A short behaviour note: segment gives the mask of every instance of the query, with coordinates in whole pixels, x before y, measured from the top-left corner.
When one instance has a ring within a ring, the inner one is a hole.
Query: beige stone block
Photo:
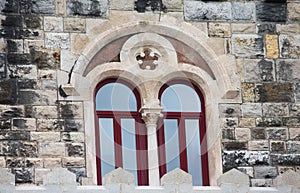
[[[242,83],[241,86],[242,92],[242,96],[243,102],[254,102],[255,100],[255,96],[254,92],[255,88],[255,84],[251,83]]]
[[[208,27],[206,22],[189,22],[189,23],[197,28],[201,31],[206,35],[208,35]]]
[[[37,119],[37,131],[62,131],[63,129],[63,120],[55,119]]]
[[[83,51],[87,46],[90,41],[90,39],[89,35],[83,34],[71,34],[71,51],[74,53],[78,54],[82,52],[83,52]]]
[[[45,47],[51,49],[59,49],[57,50],[64,49],[70,49],[70,35],[67,33],[46,33],[45,36]]]
[[[14,118],[12,121],[13,126],[12,127],[13,130],[20,130],[35,131],[36,129],[36,119],[34,118]]]
[[[0,52],[5,52],[6,47],[7,45],[6,44],[6,40],[5,42],[4,38],[0,38]]]
[[[39,155],[42,157],[64,157],[65,155],[65,143],[56,143],[48,142],[42,143],[43,142],[39,143]]]
[[[56,3],[56,14],[60,16],[65,16],[66,14],[66,0],[57,0],[55,1]]]
[[[279,53],[278,36],[279,35],[276,35],[266,34],[266,54],[267,58],[275,59],[278,58]]]
[[[226,37],[230,37],[231,35],[231,28],[229,23],[209,23],[208,26],[208,32],[209,36],[214,37],[222,37],[222,38]]]
[[[31,131],[30,136],[31,141],[42,141],[40,142],[49,141],[56,142],[60,141],[60,132],[32,132]]]
[[[25,161],[27,165],[33,165],[33,167],[38,168],[43,168],[43,159],[41,158],[25,158]]]
[[[62,140],[76,142],[84,142],[85,139],[83,138],[85,137],[83,132],[63,132],[61,138],[62,136]]]
[[[232,33],[241,34],[251,34],[255,33],[256,29],[256,28],[255,24],[251,23],[232,23],[231,26]]]
[[[288,3],[287,6],[288,18],[291,20],[298,20],[296,21],[300,20],[300,3]]]
[[[251,136],[251,133],[249,128],[236,128],[235,130],[235,134],[236,140],[239,140],[246,141],[250,140]]]
[[[94,180],[93,178],[89,177],[81,177],[82,183],[81,181],[82,186],[84,186],[95,185]]]
[[[241,82],[244,82],[245,77],[244,74],[244,60],[243,58],[239,58],[237,59],[236,60],[236,67],[237,71],[241,78]]]
[[[58,32],[62,32],[63,30],[63,18],[61,17],[44,17],[44,29],[45,31]]]
[[[177,10],[178,11],[183,10],[183,1],[181,0],[162,0],[163,5],[165,5],[167,7],[168,11],[173,11]]]
[[[38,185],[43,184],[43,177],[51,171],[50,169],[40,168],[36,168],[35,171],[35,176],[34,174],[35,179],[35,183]]]
[[[257,140],[255,141],[250,141],[248,142],[248,146],[249,150],[260,151],[269,150],[269,144],[268,140]]]
[[[30,53],[30,48],[33,47],[37,47],[41,49],[43,49],[45,44],[44,45],[44,40],[24,40],[24,52],[26,53]]]
[[[62,167],[62,163],[61,158],[45,158],[44,161],[44,168],[55,168]]]
[[[135,0],[128,0],[124,1],[116,0],[110,0],[110,9],[113,10],[125,10],[129,11],[130,10],[134,10],[134,4]]]
[[[240,118],[239,121],[239,126],[242,127],[254,127],[256,126],[256,122],[255,118]]]
[[[300,128],[289,128],[289,138],[293,140],[299,140],[300,138]]]
[[[294,24],[277,24],[276,27],[278,33],[283,34],[292,34],[299,33],[300,31],[300,25],[296,23],[292,23]]]
[[[216,55],[224,55],[225,51],[225,47],[224,40],[223,38],[209,38],[207,42],[208,46],[213,50]]]
[[[85,32],[86,26],[86,20],[82,18],[64,18],[64,31],[67,32]]]
[[[111,27],[110,21],[109,23],[108,20],[102,19],[97,19],[91,18],[93,19],[87,18],[86,21],[86,33],[90,35],[91,37],[93,36],[97,36],[95,35],[100,34],[105,31],[111,29],[112,25]]]
[[[84,167],[85,165],[85,159],[80,157],[66,157],[62,158],[62,161],[63,167]]]
[[[5,157],[0,157],[0,168],[5,168],[6,166],[6,162]]]

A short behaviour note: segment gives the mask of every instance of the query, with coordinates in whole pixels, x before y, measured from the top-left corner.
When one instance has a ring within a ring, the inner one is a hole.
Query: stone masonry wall
[[[184,21],[201,26],[208,37],[223,42],[224,47],[220,49],[227,54],[235,56],[239,76],[241,80],[240,90],[242,97],[241,103],[227,104],[219,104],[220,118],[222,122],[222,139],[223,171],[228,171],[234,167],[251,176],[251,186],[271,186],[275,177],[289,169],[300,171],[300,28],[300,0],[283,1],[269,0],[233,1],[163,0],[142,1],[124,0],[0,0],[1,15],[0,44],[0,167],[9,169],[16,177],[16,184],[28,183],[41,184],[43,175],[49,172],[51,168],[64,167],[75,173],[79,183],[86,175],[86,163],[85,156],[83,102],[58,100],[59,88],[57,78],[59,70],[68,74],[82,48],[81,42],[86,42],[88,38],[87,32],[93,20],[110,20],[110,10],[119,11],[126,11],[129,18],[132,12],[153,12],[159,14],[181,14]]]

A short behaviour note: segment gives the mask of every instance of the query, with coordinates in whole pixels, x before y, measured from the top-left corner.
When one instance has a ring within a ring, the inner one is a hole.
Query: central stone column
[[[146,125],[147,130],[148,156],[149,178],[149,185],[152,186],[160,186],[159,170],[158,149],[157,136],[156,132],[157,128],[157,123],[160,117],[162,117],[162,108],[159,104],[159,102],[157,98],[155,101],[149,102],[143,106],[140,110],[143,119]]]

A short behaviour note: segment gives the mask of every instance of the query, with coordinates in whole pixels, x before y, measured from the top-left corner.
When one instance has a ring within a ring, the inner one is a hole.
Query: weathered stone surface
[[[257,24],[257,33],[260,34],[275,34],[276,32],[276,25],[273,23],[260,23],[262,24]]]
[[[67,0],[67,15],[73,15],[92,16],[106,18],[108,17],[109,1],[107,0],[87,0],[89,1],[83,0],[74,1],[72,0]]]
[[[270,144],[270,151],[273,153],[284,153],[286,149],[286,147],[285,149],[286,145],[284,141],[271,141]]]
[[[40,69],[56,69],[59,67],[60,63],[60,52],[57,50],[53,50],[43,49],[39,47],[33,47],[30,49],[31,59],[33,64],[38,65],[36,66]]]
[[[275,59],[278,58],[279,53],[278,40],[278,35],[274,35],[266,34],[266,57],[269,58]]]
[[[63,102],[65,103],[60,103],[59,108],[60,114],[62,118],[82,118],[83,110],[83,108],[82,103],[78,102],[69,103],[67,102]]]
[[[271,179],[251,179],[251,186],[256,187],[272,187],[273,184],[273,180]]]
[[[258,94],[259,92],[259,97],[260,97],[258,101],[261,102],[292,102],[294,101],[293,92],[293,88],[291,83],[264,83],[259,89]]]
[[[253,167],[237,167],[238,170],[248,175],[248,176],[253,178],[254,174],[254,170]]]
[[[6,76],[6,55],[2,54],[0,54],[0,78],[5,78]]]
[[[23,49],[24,45],[23,47],[23,40],[7,40],[7,49],[9,53],[23,53],[24,50]]]
[[[12,105],[16,104],[17,100],[17,93],[16,80],[12,79],[13,80],[8,80],[0,81],[0,104],[8,104]]]
[[[241,105],[242,115],[244,117],[258,117],[262,116],[262,107],[260,103],[245,103]]]
[[[276,167],[265,166],[262,166],[258,167],[254,167],[254,177],[259,179],[268,178],[273,178],[277,176],[278,174]]]
[[[237,118],[233,118],[229,117],[227,118],[223,118],[222,121],[222,128],[230,128],[228,129],[235,128],[237,125],[238,127],[238,120]]]
[[[89,35],[85,34],[82,34],[74,33],[72,34],[71,35],[71,39],[72,45],[71,49],[75,54],[79,54],[83,52],[83,51],[91,40]]]
[[[244,62],[245,75],[244,76],[245,81],[250,82],[270,82],[274,81],[275,77],[275,71],[274,62],[270,60],[264,60],[266,59],[259,60],[255,59],[245,59]]]
[[[214,37],[222,37],[222,38],[226,37],[230,37],[231,35],[231,29],[230,24],[224,23],[209,23],[208,26],[208,32],[209,36]]]
[[[30,59],[30,55],[28,54],[8,54],[7,56],[7,60],[9,64],[14,65],[27,65],[31,63]]]
[[[0,140],[29,140],[29,132],[27,131],[0,131]]]
[[[23,27],[35,29],[40,29],[42,25],[42,21],[41,17],[40,17],[37,15],[25,15],[23,16],[24,18],[24,24],[25,26]]]
[[[9,65],[8,67],[9,73],[9,77],[12,78],[29,79],[36,79],[37,77],[37,69],[35,65]]]
[[[285,167],[287,166],[278,166],[278,171],[279,175],[281,175],[288,171],[289,170],[295,171],[295,168],[290,166]]]
[[[284,117],[283,120],[283,125],[289,127],[300,127],[300,121],[298,117]]]
[[[45,176],[44,175],[43,181],[43,185],[47,187],[47,186],[51,186],[55,185],[59,186],[62,190],[62,192],[63,192],[69,189],[70,191],[70,188],[73,189],[76,187],[75,176],[74,174],[63,168],[55,168]],[[63,183],[63,187],[62,185]]]
[[[300,58],[300,35],[280,35],[279,37],[279,41],[280,51],[281,57],[286,58]]]
[[[32,168],[13,168],[12,171],[13,174],[15,174],[15,182],[18,183],[31,183],[33,182],[33,178],[34,172]]]
[[[286,128],[267,128],[266,131],[267,139],[278,140],[284,140],[288,139],[288,129]]]
[[[299,82],[300,80],[299,73],[300,75],[300,60],[296,59],[297,60],[291,59],[287,59],[283,60],[283,59],[277,61],[277,78],[279,81],[286,82]]]
[[[263,116],[268,117],[273,117],[288,116],[289,114],[289,105],[286,103],[263,103]]]
[[[250,140],[251,136],[250,129],[248,128],[236,128],[235,131],[235,136],[236,140],[239,140],[246,141]]]
[[[179,0],[162,0],[162,3],[165,7],[166,5],[167,10],[172,11],[182,11],[183,9],[183,3],[184,5],[183,1]]]
[[[37,155],[37,144],[33,142],[14,141],[2,141],[4,142],[0,142],[0,152],[3,152],[0,154],[6,155],[4,156],[9,156],[26,157],[36,157]]]
[[[255,24],[251,23],[232,23],[231,25],[232,33],[235,34],[251,34],[255,33],[256,29],[256,28]]]
[[[64,31],[69,32],[85,32],[86,22],[86,20],[85,19],[77,18],[64,18]]]
[[[286,142],[286,148],[288,153],[293,154],[300,154],[300,142],[298,141],[290,141]]]
[[[0,130],[10,130],[11,128],[11,119],[7,118],[0,118]]]
[[[104,183],[105,185],[112,184],[117,184],[121,183],[126,184],[134,184],[134,175],[121,168],[118,168],[109,173],[104,176]]]
[[[50,158],[45,158],[43,161],[44,167],[47,168],[58,168],[62,167],[62,162],[61,158],[52,158],[48,157]]]
[[[68,170],[74,173],[76,177],[76,182],[81,183],[81,181],[82,177],[86,177],[86,168],[70,167],[69,166]]]
[[[56,101],[57,95],[58,94],[54,91],[47,90],[49,91],[43,90],[22,90],[24,91],[19,91],[19,99],[18,97],[19,104],[23,104],[42,105],[54,105]]]
[[[56,106],[26,106],[25,112],[26,116],[26,117],[33,118],[44,118],[42,119],[49,118],[57,118],[57,114],[58,114]]]
[[[53,119],[38,119],[37,122],[37,131],[62,131],[63,129],[64,122],[63,120]]]
[[[300,141],[300,128],[289,128],[289,133],[290,139],[295,140],[296,140]]]
[[[70,49],[70,37],[68,33],[46,33],[45,36],[45,44],[46,48],[53,49]]]
[[[255,118],[240,118],[239,121],[239,127],[254,127],[256,126],[256,122]]]
[[[219,108],[220,116],[223,117],[236,117],[240,116],[241,111],[240,109],[240,105],[238,104],[219,104]]]
[[[263,45],[263,39],[262,37],[258,35],[238,34],[233,34],[231,39],[232,45],[232,53],[237,56],[244,57],[256,57],[261,56],[264,54]]]
[[[205,3],[200,1],[185,1],[184,4],[184,16],[186,20],[198,21],[209,20],[220,20],[224,21],[233,19],[232,18],[231,7],[231,3],[229,2],[221,2],[215,3],[217,2],[209,2]]]
[[[30,132],[30,140],[33,141],[39,141],[43,142],[47,141],[58,142],[60,141],[60,132]]]
[[[55,1],[51,0],[32,0],[32,13],[41,14],[47,14],[54,15],[55,13]]]
[[[39,143],[39,156],[44,157],[64,157],[65,155],[65,143],[53,142],[48,142],[42,143],[43,142]]]
[[[233,129],[222,129],[222,141],[229,140],[234,140],[235,138],[235,130]]]
[[[37,168],[35,169],[34,178],[34,183],[38,185],[42,185],[43,183],[43,177],[48,174],[51,170],[49,169],[41,168]]]
[[[57,87],[57,82],[54,80],[49,80],[45,79],[47,80],[42,80],[41,83],[41,88],[44,90],[48,90],[57,91],[58,85]]]
[[[285,22],[287,18],[286,17],[287,13],[286,12],[286,3],[257,3],[256,6],[256,17],[258,21],[269,22]]]
[[[128,0],[124,1],[114,0],[110,0],[109,5],[110,3],[110,9],[115,10],[123,10],[125,11],[134,10],[134,4],[135,0]]]
[[[84,145],[83,143],[68,143],[67,146],[67,155],[71,157],[81,157],[85,156]]]
[[[60,16],[65,16],[66,14],[66,1],[64,0],[57,0],[55,1],[56,5],[56,14]]]
[[[276,26],[277,32],[278,32],[282,34],[298,34],[300,31],[300,25],[296,23],[291,23],[293,24],[277,24]]]
[[[64,167],[84,167],[85,165],[85,159],[81,157],[66,157],[62,158],[62,163]]]
[[[251,138],[254,139],[266,139],[266,135],[265,128],[251,128]]]
[[[280,186],[284,188],[286,188],[283,186],[294,186],[294,187],[299,189],[300,185],[299,183],[300,179],[300,174],[294,171],[290,170],[289,170],[283,174],[279,176],[274,180],[274,184],[278,187],[280,187]]]
[[[22,106],[12,106],[0,105],[0,117],[5,118],[19,117],[23,117],[24,115],[24,107]]]
[[[57,32],[62,32],[63,30],[63,18],[61,17],[44,17],[44,31]]]
[[[300,4],[298,3],[288,3],[287,5],[288,19],[294,21],[299,21],[300,19]]]
[[[250,183],[249,180],[249,176],[248,176],[240,171],[236,169],[233,169],[229,171],[220,176],[217,180],[218,187],[226,184],[237,184],[241,186],[242,185],[248,185],[248,187]]]
[[[255,84],[253,83],[243,83],[241,84],[242,94],[242,98],[243,102],[254,102],[255,100],[255,93],[254,95],[255,89]]]
[[[247,148],[247,143],[245,142],[240,142],[233,141],[229,142],[223,142],[223,146],[224,150],[229,150],[227,151],[234,150],[246,150]]]
[[[300,163],[300,154],[270,154],[270,161],[271,161],[270,163],[274,165],[291,166],[299,165]]]
[[[0,157],[0,168],[6,168],[6,158],[5,157]],[[1,170],[1,169],[0,169]],[[2,172],[2,171],[1,172]],[[1,174],[0,174],[1,175]]]
[[[269,150],[269,144],[268,140],[251,140],[253,141],[249,141],[248,144],[248,149],[252,151],[265,151]]]
[[[79,132],[62,132],[61,135],[61,140],[65,141],[76,142],[84,142],[85,139],[83,138],[85,137],[84,134],[85,133]]]
[[[234,20],[245,20],[254,21],[255,19],[255,3],[251,2],[233,2],[232,5],[232,15]]]
[[[36,89],[38,88],[37,81],[38,80],[30,79],[19,79],[17,83],[18,88],[21,89]]]
[[[283,125],[283,122],[281,118],[280,117],[266,118],[262,117],[264,118],[257,118],[256,121],[256,126],[259,127],[279,127]]]
[[[43,167],[43,159],[41,158],[25,158],[25,167],[43,168],[41,167]]]
[[[25,167],[25,163],[24,158],[23,158],[7,157],[6,160],[6,166],[9,168],[13,168],[17,167],[18,168]]]

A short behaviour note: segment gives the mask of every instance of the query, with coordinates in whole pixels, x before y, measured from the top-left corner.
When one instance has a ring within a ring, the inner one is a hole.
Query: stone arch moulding
[[[166,82],[175,78],[184,78],[192,80],[200,87],[203,92],[205,98],[208,145],[208,149],[209,163],[215,163],[209,168],[210,182],[211,185],[216,185],[216,180],[222,173],[221,149],[220,140],[220,125],[218,117],[218,104],[226,99],[232,102],[239,102],[240,99],[236,84],[232,79],[230,70],[235,69],[235,64],[232,57],[225,55],[217,55],[208,43],[208,37],[196,28],[187,23],[181,21],[173,23],[160,23],[151,21],[131,23],[125,25],[113,27],[97,36],[96,40],[88,44],[74,67],[69,87],[77,91],[78,95],[69,96],[64,99],[84,102],[85,135],[86,149],[87,177],[91,179],[92,183],[96,184],[96,165],[94,157],[95,155],[95,139],[94,110],[94,100],[93,95],[96,85],[102,80],[113,77],[115,78],[120,77],[138,88],[142,98],[146,98],[150,96],[157,98],[160,87]],[[122,43],[120,47],[120,61],[105,61],[97,63],[94,59],[96,58],[100,51],[118,39],[122,39]],[[188,63],[184,60],[178,60],[178,42],[184,43],[193,53],[197,53],[205,64],[204,66],[199,66]],[[158,61],[157,68],[151,69],[142,69],[138,66],[139,62],[139,58],[146,54],[142,48],[147,48],[150,56],[156,56]],[[166,65],[171,68],[163,68],[158,67]]]

